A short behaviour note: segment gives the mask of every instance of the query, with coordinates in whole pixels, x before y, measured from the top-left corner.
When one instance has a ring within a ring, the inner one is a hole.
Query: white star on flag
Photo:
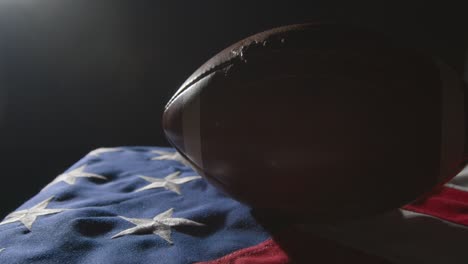
[[[151,183],[135,191],[137,192],[150,189],[159,188],[165,188],[166,190],[170,190],[180,195],[181,195],[180,185],[201,178],[200,176],[192,176],[180,178],[178,178],[181,172],[177,170],[177,172],[172,173],[167,176],[163,179],[150,177],[146,176],[138,176],[141,178]]]
[[[88,153],[88,156],[98,156],[103,153],[114,152],[121,151],[121,149],[119,148],[100,148],[96,149]]]
[[[69,209],[45,209],[49,203],[54,197],[53,196],[34,206],[29,209],[13,212],[6,216],[6,217],[0,224],[3,225],[19,221],[27,228],[31,231],[32,226],[38,216],[42,216],[47,215],[59,213]]]
[[[136,234],[150,234],[152,233],[159,236],[169,243],[173,244],[171,237],[171,227],[184,225],[193,226],[203,226],[205,225],[188,219],[180,218],[172,218],[173,208],[172,208],[156,216],[152,219],[130,218],[118,216],[127,221],[137,226],[125,230],[113,236],[112,239],[120,237],[127,235]]]
[[[158,155],[160,156],[153,157],[152,160],[174,160],[179,162],[187,166],[190,166],[190,163],[183,158],[177,151],[175,152],[171,152],[156,150],[152,151],[152,153],[160,154]]]
[[[107,180],[107,178],[103,176],[97,174],[85,172],[83,171],[86,169],[86,165],[84,165],[80,167],[71,171],[64,173],[60,175],[50,183],[42,189],[45,189],[59,182],[64,182],[70,185],[74,185],[76,182],[77,178],[95,178],[105,180]]]
[[[0,253],[5,250],[5,248],[1,248],[0,251]]]

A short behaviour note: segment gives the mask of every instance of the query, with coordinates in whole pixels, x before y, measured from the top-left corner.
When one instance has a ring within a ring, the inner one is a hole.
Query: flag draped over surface
[[[257,218],[250,208],[233,200],[217,190],[196,174],[172,148],[150,147],[121,147],[95,149],[46,186],[35,196],[6,217],[0,224],[0,263],[171,263],[238,263],[267,263],[280,264],[300,262],[309,263],[344,263],[352,260],[366,263],[468,263],[468,255],[464,252],[468,243],[468,169],[464,170],[450,182],[426,199],[380,216],[333,226],[297,225],[280,229],[274,231]]]
[[[256,245],[268,239],[269,235],[252,217],[249,208],[227,197],[208,184],[191,169],[174,157],[174,150],[166,148],[127,147],[123,148],[101,149],[92,152],[54,180],[35,196],[5,218],[0,224],[0,263],[179,263],[189,263],[212,260],[246,247]]]

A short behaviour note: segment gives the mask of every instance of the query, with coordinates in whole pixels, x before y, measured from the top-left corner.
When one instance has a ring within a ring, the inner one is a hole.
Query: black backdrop
[[[178,86],[201,64],[221,49],[246,36],[275,26],[306,21],[328,20],[362,25],[380,30],[440,57],[462,73],[468,37],[468,18],[462,6],[437,5],[424,1],[407,1],[404,5],[391,1],[252,1],[224,1],[92,0],[2,0],[0,7],[0,218],[40,190],[43,186],[89,151],[102,146],[137,145],[168,145],[163,136],[160,125],[163,106]]]

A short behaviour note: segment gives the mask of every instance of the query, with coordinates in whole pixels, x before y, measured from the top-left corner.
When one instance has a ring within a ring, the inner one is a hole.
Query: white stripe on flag
[[[466,167],[460,172],[450,181],[445,185],[448,187],[464,191],[468,191],[468,166],[464,166]]]
[[[414,264],[418,263],[431,264],[464,264],[468,263],[468,255],[467,251],[468,243],[468,227],[462,226],[433,217],[405,210],[397,210],[380,216],[345,224],[323,227],[307,227],[307,231],[317,234],[321,236],[372,255],[379,256],[388,260],[393,263],[402,264],[409,263]]]

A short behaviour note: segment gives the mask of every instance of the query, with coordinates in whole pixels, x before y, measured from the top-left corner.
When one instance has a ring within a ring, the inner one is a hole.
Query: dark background
[[[2,0],[0,4],[0,218],[40,190],[43,186],[92,149],[105,146],[138,145],[150,145],[167,146],[160,126],[163,107],[171,95],[194,70],[217,52],[234,42],[259,31],[286,24],[308,21],[326,20],[360,25],[376,29],[440,57],[462,74],[468,45],[468,16],[460,1],[458,6],[426,1],[407,1],[403,4],[391,1],[252,1],[224,1],[92,0]]]

